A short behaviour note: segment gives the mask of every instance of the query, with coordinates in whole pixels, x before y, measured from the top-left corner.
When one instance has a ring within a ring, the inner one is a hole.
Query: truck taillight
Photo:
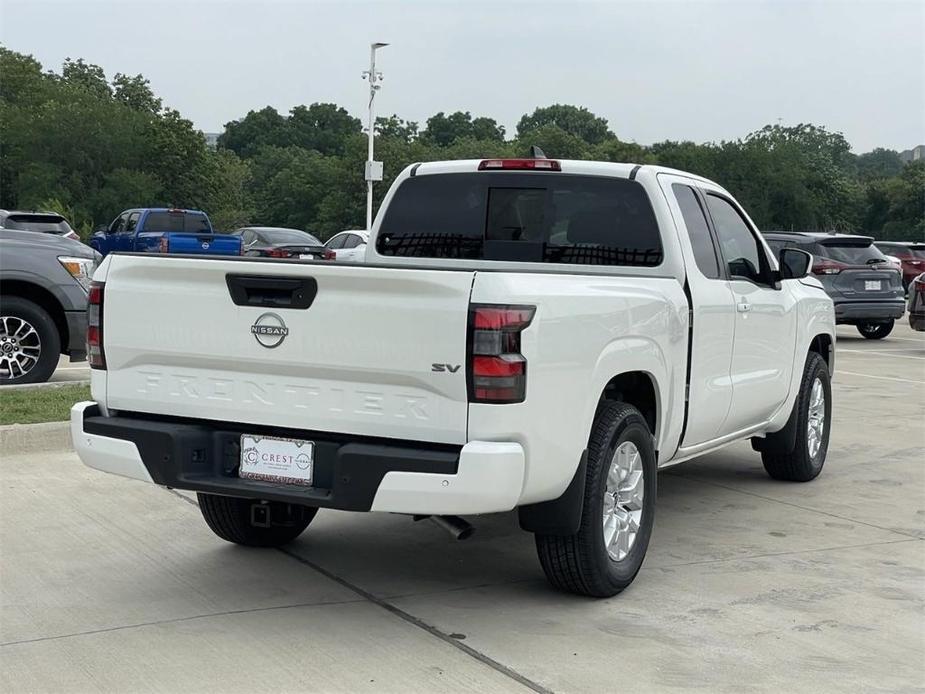
[[[158,247],[158,251],[165,254],[169,252],[169,242],[167,236],[162,236],[159,240]]]
[[[467,367],[469,402],[498,404],[523,402],[525,398],[527,361],[521,353],[521,333],[532,322],[536,307],[529,306],[476,305],[470,306],[469,319],[469,357]]]
[[[106,365],[103,344],[103,317],[104,283],[98,282],[92,282],[89,290],[87,316],[87,358],[92,369],[106,369]]]

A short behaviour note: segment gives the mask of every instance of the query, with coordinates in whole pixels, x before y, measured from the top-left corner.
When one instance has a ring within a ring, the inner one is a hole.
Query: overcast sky
[[[379,68],[386,76],[377,103],[380,112],[422,122],[436,111],[466,110],[498,119],[512,134],[518,118],[538,106],[557,102],[581,105],[606,118],[619,138],[645,144],[664,139],[711,141],[739,138],[769,122],[810,122],[843,132],[857,153],[881,146],[903,150],[925,141],[925,2],[819,2],[778,0],[774,2],[473,2],[251,2],[123,0],[119,2],[0,0],[0,39],[6,47],[31,55],[56,72],[67,55],[101,65],[108,73],[143,73],[159,96],[206,132],[220,132],[224,123],[268,104],[283,112],[300,103],[336,102],[360,117],[365,112],[366,88],[361,79],[371,40],[393,44],[379,52]]]

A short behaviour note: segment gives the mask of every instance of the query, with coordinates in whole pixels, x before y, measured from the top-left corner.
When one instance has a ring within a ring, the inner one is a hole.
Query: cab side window
[[[710,279],[720,279],[720,269],[715,247],[709,229],[704,212],[696,195],[690,186],[675,183],[671,187],[678,203],[691,243],[697,267],[704,276]]]
[[[730,279],[744,279],[760,284],[769,284],[766,270],[768,262],[763,249],[738,211],[725,198],[709,193],[706,196],[708,207],[720,245],[722,255],[727,266]]]
[[[109,233],[119,233],[123,231],[125,227],[126,221],[129,213],[124,213],[115,219],[108,229]]]
[[[138,221],[140,217],[140,212],[133,212],[128,216],[126,226],[124,230],[126,233],[130,233],[134,232],[137,226]]]

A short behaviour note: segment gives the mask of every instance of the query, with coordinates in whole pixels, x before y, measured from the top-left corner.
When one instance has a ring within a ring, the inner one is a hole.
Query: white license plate
[[[301,259],[314,259],[315,257],[314,255],[308,254],[300,254],[299,257]]]
[[[242,435],[240,440],[241,454],[239,476],[243,478],[307,486],[312,486],[314,442],[309,441],[253,435]]]
[[[877,291],[881,290],[881,280],[865,280],[865,290],[872,290]]]

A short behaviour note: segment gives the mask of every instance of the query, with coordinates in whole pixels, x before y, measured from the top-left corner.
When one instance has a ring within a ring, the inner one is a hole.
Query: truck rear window
[[[190,233],[212,233],[208,218],[203,214],[199,213],[177,212],[159,211],[149,213],[146,217],[143,224],[145,231],[185,232]]]
[[[384,256],[495,260],[610,265],[655,266],[662,262],[663,253],[656,217],[643,186],[627,179],[533,172],[482,172],[426,175],[406,179],[397,190],[386,211],[377,240],[377,251]]]

